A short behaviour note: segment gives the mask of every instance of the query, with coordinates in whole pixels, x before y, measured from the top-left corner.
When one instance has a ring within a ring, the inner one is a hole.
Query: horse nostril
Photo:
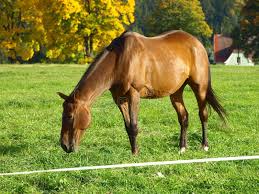
[[[69,151],[67,147],[64,143],[61,143],[61,146],[64,151],[68,153]]]
[[[74,144],[71,144],[69,148],[69,154],[71,152],[75,152],[75,148]]]
[[[62,148],[66,153],[70,153],[75,151],[75,149],[74,145],[67,146],[67,145],[61,142],[61,146]]]

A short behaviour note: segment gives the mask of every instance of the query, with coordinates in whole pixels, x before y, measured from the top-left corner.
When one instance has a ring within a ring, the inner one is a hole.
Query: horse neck
[[[114,78],[113,72],[115,65],[115,60],[116,56],[114,56],[115,54],[105,51],[101,57],[100,58],[92,67],[90,65],[90,71],[87,70],[87,71],[83,76],[78,84],[72,93],[73,94],[74,93],[77,97],[77,99],[82,101],[89,106],[93,103],[95,99],[99,96],[105,91],[111,88]]]

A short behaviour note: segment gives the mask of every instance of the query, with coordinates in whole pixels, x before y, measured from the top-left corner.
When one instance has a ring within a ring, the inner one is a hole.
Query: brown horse
[[[67,153],[75,151],[86,128],[88,128],[91,120],[90,108],[95,99],[105,91],[110,90],[114,100],[121,112],[124,119],[125,126],[131,146],[132,153],[137,155],[138,151],[136,140],[138,129],[137,123],[140,98],[157,98],[169,96],[174,107],[178,115],[178,120],[181,126],[180,143],[180,149],[183,153],[187,145],[186,138],[186,132],[188,125],[188,113],[185,107],[182,96],[184,88],[187,84],[191,87],[197,99],[202,129],[202,145],[204,150],[208,151],[207,130],[207,125],[208,115],[206,105],[208,102],[223,120],[225,119],[225,112],[223,108],[219,103],[212,89],[211,83],[208,57],[205,49],[201,43],[191,35],[182,31],[173,31],[154,37],[146,37],[134,32],[127,32],[112,41],[110,45],[99,54],[83,76],[75,88],[69,96],[59,93],[59,96],[65,100],[63,104],[63,110],[61,136],[61,146]]]

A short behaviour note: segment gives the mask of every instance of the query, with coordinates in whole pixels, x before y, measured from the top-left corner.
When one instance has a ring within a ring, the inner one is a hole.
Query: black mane
[[[125,33],[129,32],[128,31],[124,31],[120,36],[112,40],[112,42],[105,48],[99,53],[98,54],[94,59],[90,66],[89,67],[86,71],[85,75],[89,74],[94,67],[95,65],[101,57],[105,51],[106,50],[110,51],[110,52],[114,51],[116,54],[120,54],[124,49],[125,37]]]
[[[89,66],[86,71],[83,75],[80,81],[77,85],[74,90],[76,89],[78,85],[82,80],[85,77],[91,73],[94,68],[96,64],[102,56],[104,54],[105,50],[107,50],[111,52],[113,51],[117,53],[115,54],[118,54],[122,52],[124,48],[125,38],[124,34],[128,32],[129,31],[124,31],[121,35],[113,40],[112,41],[110,44],[110,45],[105,48],[99,53],[97,55],[94,59],[92,63]],[[72,94],[74,92],[73,90]]]
[[[101,57],[105,51],[106,50],[110,51],[111,52],[113,51],[117,53],[118,54],[122,52],[124,48],[125,38],[124,34],[128,32],[129,31],[124,31],[120,36],[112,40],[112,42],[99,53],[97,55],[94,59],[92,63],[87,70],[88,73],[88,69],[90,72],[92,68]]]
[[[108,46],[105,48],[109,51],[113,51],[117,53],[117,54],[120,53],[124,50],[125,38],[125,34],[129,31],[124,31],[120,36],[116,38],[111,42],[109,46]]]

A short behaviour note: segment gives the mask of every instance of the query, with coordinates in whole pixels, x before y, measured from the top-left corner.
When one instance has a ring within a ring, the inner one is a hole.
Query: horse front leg
[[[139,99],[138,94],[133,91],[130,91],[124,96],[123,97],[118,94],[117,94],[116,90],[111,90],[113,98],[119,109],[122,115],[124,120],[125,128],[127,132],[131,146],[132,154],[135,155],[138,153],[138,149],[136,139],[137,133],[138,135],[137,120],[137,115],[139,103]]]

